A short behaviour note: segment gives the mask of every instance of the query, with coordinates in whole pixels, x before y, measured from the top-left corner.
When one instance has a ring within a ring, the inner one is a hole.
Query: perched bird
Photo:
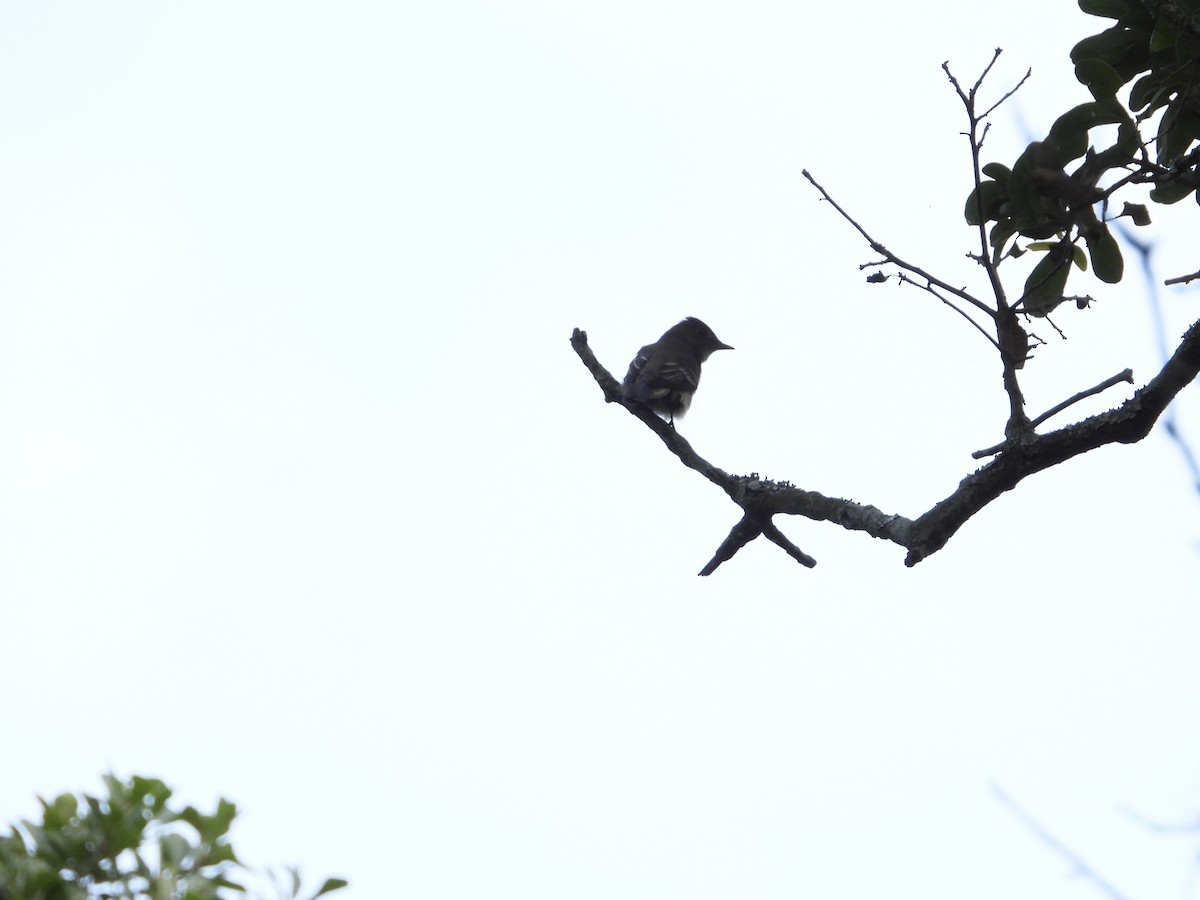
[[[689,317],[669,329],[655,342],[641,348],[631,363],[622,387],[624,398],[642,403],[674,425],[674,418],[685,415],[700,379],[701,365],[714,351],[734,348],[721,342],[707,325],[699,319]]]

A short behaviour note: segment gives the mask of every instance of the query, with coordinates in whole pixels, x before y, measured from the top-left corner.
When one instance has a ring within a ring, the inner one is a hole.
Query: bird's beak
[[[734,347],[722,343],[722,344],[719,345],[717,349],[726,349],[730,350],[735,349]]]

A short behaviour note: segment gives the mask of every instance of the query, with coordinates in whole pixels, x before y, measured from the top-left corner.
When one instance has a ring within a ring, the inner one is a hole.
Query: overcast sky
[[[33,814],[36,795],[97,786],[101,771],[158,775],[197,805],[228,795],[245,811],[233,834],[242,858],[350,878],[347,900],[386,898],[1091,898],[1100,892],[996,797],[997,785],[1128,897],[1196,896],[1198,832],[1155,835],[1138,818],[1180,826],[1200,817],[1199,499],[1174,447],[1158,430],[1138,446],[1106,448],[1027,481],[970,522],[942,552],[909,571],[898,547],[801,519],[779,524],[819,565],[807,571],[760,541],[705,580],[696,577],[740,512],[599,391],[567,345],[573,326],[585,328],[601,361],[620,376],[635,350],[687,314],[702,317],[735,351],[714,356],[682,432],[714,464],[916,516],[976,467],[969,453],[1001,439],[1006,406],[994,353],[959,317],[917,291],[867,284],[857,266],[874,255],[799,174],[806,167],[887,246],[956,282],[983,289],[960,210],[970,183],[961,109],[939,65],[972,81],[998,45],[1005,51],[986,89],[996,98],[1033,67],[1028,86],[996,116],[987,158],[1003,159],[1085,94],[1066,61],[1070,45],[1099,26],[1070,4],[1013,3],[841,4],[663,2],[209,2],[8,4],[0,14],[0,653],[6,677],[0,819]],[[1140,384],[1156,370],[1156,336],[1140,283],[1079,283],[1099,300],[1089,312],[1067,311],[1023,375],[1032,414],[1131,365]],[[1195,270],[1194,217],[1174,244],[1158,231],[1162,278]],[[1196,313],[1194,289],[1163,293],[1171,345]],[[1189,387],[1178,409],[1183,429],[1200,442],[1200,407]],[[1082,416],[1130,395],[1125,385],[1075,410]]]

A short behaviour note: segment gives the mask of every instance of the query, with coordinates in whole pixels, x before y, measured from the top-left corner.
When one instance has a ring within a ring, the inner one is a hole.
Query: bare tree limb
[[[1095,386],[1080,392],[1063,401],[1032,420],[1031,427],[1035,428],[1040,424],[1079,401],[1099,393],[1116,384],[1123,382],[1134,384],[1134,379],[1132,370],[1128,368],[1122,372],[1115,375]]]
[[[996,349],[1000,351],[1000,343],[993,337],[963,309],[938,292],[934,285],[927,283],[922,285],[903,272],[897,275],[901,282],[911,284],[916,287],[926,291],[949,307],[965,319],[985,337]]]
[[[713,557],[698,574],[702,576],[709,576],[718,568],[720,564],[730,559],[744,546],[762,533],[761,523],[757,521],[751,514],[747,513],[733,528],[730,533],[717,550]]]
[[[892,542],[909,550],[904,564],[913,566],[941,549],[971,517],[1026,478],[1089,451],[1113,443],[1135,443],[1145,437],[1179,391],[1200,375],[1200,320],[1189,327],[1180,344],[1158,374],[1126,401],[1110,410],[1043,435],[1030,432],[1006,444],[993,460],[960,481],[954,491],[915,519],[884,512],[873,506],[801,489],[789,483],[766,480],[755,474],[734,476],[703,459],[680,434],[643,405],[633,403],[621,405],[648,426],[681,461],[723,490],[743,511],[743,518],[705,569],[709,573],[761,533],[806,566],[815,561],[787,543],[770,520],[778,514],[797,515],[834,524]],[[584,332],[575,328],[570,343],[602,389],[608,402],[621,401],[616,379],[595,359]]]
[[[773,522],[768,521],[763,528],[763,535],[768,539],[780,547],[802,565],[809,568],[815,567],[816,560],[806,554],[787,539]]]
[[[1164,281],[1164,285],[1187,284],[1194,280],[1200,279],[1200,270],[1187,275],[1171,278]]]

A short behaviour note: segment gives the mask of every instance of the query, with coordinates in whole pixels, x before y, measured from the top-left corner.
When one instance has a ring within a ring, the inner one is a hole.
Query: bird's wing
[[[631,386],[636,380],[639,374],[645,366],[648,361],[650,356],[650,352],[654,349],[654,345],[648,345],[641,348],[631,362],[623,383],[627,386]]]
[[[654,384],[680,391],[694,391],[698,385],[700,374],[700,367],[687,360],[667,359],[659,366],[657,376],[654,380]]]

